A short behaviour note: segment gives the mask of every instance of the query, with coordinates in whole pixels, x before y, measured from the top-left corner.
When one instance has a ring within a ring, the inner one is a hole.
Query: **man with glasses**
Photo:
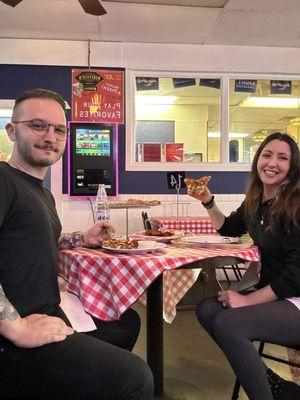
[[[42,183],[48,167],[60,159],[64,151],[67,135],[64,100],[57,94],[44,89],[36,89],[22,94],[16,99],[11,122],[6,125],[7,132],[14,145],[11,159],[6,163],[0,163],[0,397],[4,399],[53,400],[83,399],[90,400],[152,400],[152,375],[146,363],[128,351],[112,345],[108,341],[122,346],[117,339],[110,339],[119,328],[122,334],[122,321],[117,325],[111,325],[98,321],[96,333],[83,334],[74,332],[66,316],[59,307],[60,299],[56,271],[57,245],[70,248],[83,245],[87,246],[99,244],[111,228],[106,222],[96,224],[84,233],[78,232],[67,235],[61,235],[61,226],[55,207],[54,198]]]

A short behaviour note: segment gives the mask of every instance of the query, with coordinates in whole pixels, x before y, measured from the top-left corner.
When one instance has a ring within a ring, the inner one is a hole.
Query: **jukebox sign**
[[[86,69],[72,69],[72,121],[89,122],[124,123],[124,71],[116,70]]]

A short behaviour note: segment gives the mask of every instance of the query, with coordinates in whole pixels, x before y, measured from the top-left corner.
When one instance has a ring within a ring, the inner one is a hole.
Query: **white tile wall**
[[[93,222],[89,199],[69,199],[67,195],[56,196],[57,209],[59,210],[64,232],[70,232],[78,230],[84,230],[91,226]],[[150,208],[128,209],[128,230],[130,234],[143,229],[143,227],[141,215],[142,211],[146,211],[149,217],[154,216],[177,216],[177,195],[143,195],[135,194],[133,195],[120,195],[118,200],[126,200],[129,198],[133,198],[145,200],[160,200],[162,204]],[[207,216],[205,209],[201,206],[200,202],[186,195],[180,195],[178,211],[180,216]],[[226,216],[238,207],[244,198],[244,194],[225,195],[219,194],[215,196],[218,206]],[[111,222],[115,227],[118,234],[124,235],[126,228],[126,209],[111,209]]]

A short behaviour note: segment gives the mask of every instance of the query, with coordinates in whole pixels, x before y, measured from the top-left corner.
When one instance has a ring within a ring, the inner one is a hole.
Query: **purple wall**
[[[6,65],[0,65],[0,75],[4,78],[1,82],[0,98],[5,99],[12,99],[25,90],[31,89],[39,87],[53,90],[57,92],[71,105],[71,68],[80,68],[80,66],[42,66],[20,65]],[[166,172],[125,172],[125,129],[123,125],[119,125],[119,193],[124,194],[171,194],[176,192],[173,190],[169,190],[167,184]],[[214,193],[229,194],[237,194],[244,193],[246,186],[249,172],[211,172],[207,171],[203,172],[190,172],[186,171],[186,177],[197,178],[203,175],[212,175],[210,187]],[[66,163],[64,163],[65,167],[64,173],[63,192],[67,194]],[[49,173],[46,182],[49,187],[51,178]],[[68,113],[66,118],[70,118],[70,113]],[[183,194],[186,189],[182,189]]]

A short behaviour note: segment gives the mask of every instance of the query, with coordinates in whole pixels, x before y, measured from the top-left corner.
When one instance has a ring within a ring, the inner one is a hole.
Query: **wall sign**
[[[272,80],[270,82],[270,94],[286,94],[291,95],[292,87],[292,81]]]
[[[179,172],[175,171],[177,172],[167,172],[167,176],[168,186],[169,189],[176,189],[185,188],[186,186],[184,182],[185,176],[185,172]]]
[[[91,122],[124,123],[124,71],[112,70],[90,69],[72,69],[72,120],[80,122]]]
[[[255,93],[256,91],[257,84],[257,80],[235,80],[235,87],[234,91],[237,92]]]

